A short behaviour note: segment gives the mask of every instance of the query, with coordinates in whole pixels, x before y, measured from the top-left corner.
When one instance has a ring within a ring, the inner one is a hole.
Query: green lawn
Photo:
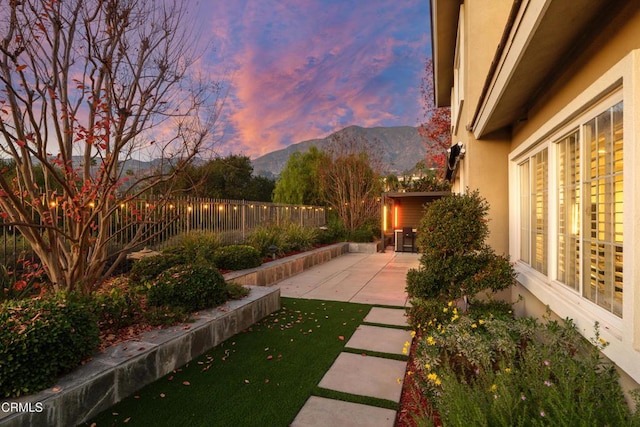
[[[286,426],[290,424],[354,332],[370,309],[370,305],[325,301],[282,298],[282,309],[245,331],[235,336],[179,369],[144,388],[85,424],[99,427],[115,425],[166,426]]]

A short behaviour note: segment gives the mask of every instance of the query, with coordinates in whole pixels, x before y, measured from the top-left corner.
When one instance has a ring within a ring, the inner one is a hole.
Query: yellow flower
[[[451,318],[451,322],[453,322],[459,318],[460,317],[456,314]]]
[[[431,370],[431,365],[428,363],[425,364],[425,369],[429,371]]]
[[[430,337],[427,337],[427,341],[428,345],[434,345],[435,343],[435,341],[433,337],[432,336],[428,336]]]
[[[397,378],[397,382],[399,385],[402,381],[402,379],[401,378]]]
[[[509,368],[505,368],[505,372],[507,373],[511,373],[511,369]]]
[[[481,325],[482,325],[486,322],[482,319],[481,319],[477,322]]]
[[[409,347],[410,346],[410,342],[408,341],[406,341],[404,345],[405,347]]]
[[[407,376],[409,376],[413,374],[413,372],[411,371],[407,371]]]
[[[406,355],[407,353],[407,348],[405,347],[403,347],[402,351],[403,352],[401,353]]]
[[[474,322],[471,326],[472,330],[473,329],[477,328],[477,324],[475,323]]]
[[[443,313],[447,313],[448,312],[448,308],[446,307],[444,308],[443,309]]]
[[[603,338],[600,338],[599,341],[602,345],[607,345],[607,341]]]
[[[441,385],[441,381],[438,377],[434,382],[436,386],[437,384],[437,386]]]
[[[414,338],[415,338],[416,334],[416,331],[411,331],[411,337]]]
[[[434,382],[438,379],[438,375],[435,373],[430,373],[427,375],[427,379],[430,381]]]
[[[453,303],[453,301],[449,301],[448,303],[448,307],[452,307]]]
[[[496,392],[498,387],[497,386],[496,384],[493,384],[490,389],[491,392]]]

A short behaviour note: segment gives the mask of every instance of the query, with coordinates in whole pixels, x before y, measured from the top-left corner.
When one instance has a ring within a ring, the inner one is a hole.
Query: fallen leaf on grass
[[[338,338],[340,341],[344,341],[345,337],[344,339],[344,336],[338,336]]]
[[[251,382],[247,379],[244,380],[245,384],[249,384]]]
[[[129,417],[125,419],[124,418],[123,423],[128,423],[130,421],[131,417]]]
[[[273,358],[273,356],[272,355],[268,355],[267,358],[267,360],[272,360]]]
[[[166,395],[163,393],[161,393],[160,396],[162,398],[164,398]]]
[[[56,386],[57,387],[53,387],[52,390],[54,392],[58,392],[62,389],[60,387]]]
[[[190,386],[190,382],[188,381],[183,381],[183,382],[182,384],[186,386]]]

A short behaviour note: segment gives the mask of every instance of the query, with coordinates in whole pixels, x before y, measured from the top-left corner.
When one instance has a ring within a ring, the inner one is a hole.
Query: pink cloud
[[[255,157],[295,142],[318,137],[352,124],[364,126],[415,125],[419,116],[418,87],[427,50],[428,34],[426,1],[403,1],[391,0],[366,2],[324,1],[307,1],[301,6],[299,1],[263,1],[223,2],[212,10],[208,23],[216,51],[209,68],[211,75],[223,79],[229,87],[225,117],[225,137],[221,151],[240,152]]]

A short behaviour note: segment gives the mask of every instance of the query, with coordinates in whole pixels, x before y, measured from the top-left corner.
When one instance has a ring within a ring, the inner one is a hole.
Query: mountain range
[[[252,160],[255,175],[271,178],[277,177],[284,168],[291,154],[297,151],[306,152],[313,146],[321,150],[325,148],[332,138],[343,136],[361,138],[367,141],[369,145],[380,152],[382,161],[385,167],[385,173],[401,174],[405,171],[413,169],[417,162],[424,159],[426,155],[426,149],[423,138],[419,134],[417,128],[408,126],[364,128],[357,126],[350,126],[323,138],[307,140],[289,146],[283,149],[271,152]]]

